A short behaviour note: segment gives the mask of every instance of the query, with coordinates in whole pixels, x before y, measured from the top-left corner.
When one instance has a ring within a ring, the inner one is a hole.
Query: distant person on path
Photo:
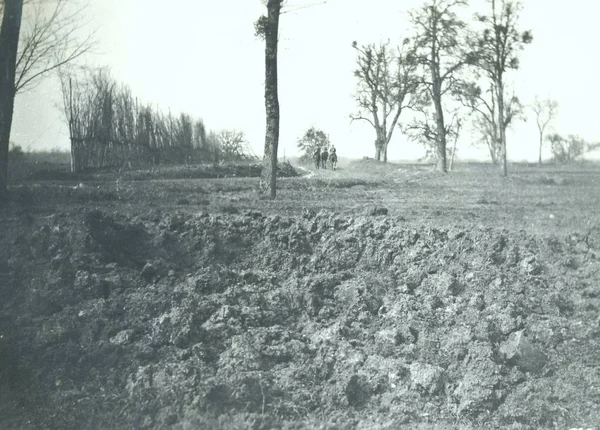
[[[336,149],[334,145],[332,145],[330,149],[330,153],[329,158],[330,158],[331,168],[334,170],[336,170],[337,160],[338,162]]]
[[[328,153],[327,147],[325,147],[321,153],[322,167],[324,169],[328,168],[327,167]]]
[[[321,160],[321,152],[320,147],[318,147],[313,155],[316,167],[316,169],[318,169],[320,168]]]

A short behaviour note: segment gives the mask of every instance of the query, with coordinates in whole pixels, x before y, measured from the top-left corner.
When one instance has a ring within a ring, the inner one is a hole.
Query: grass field
[[[507,179],[488,164],[458,164],[451,174],[440,174],[421,164],[384,164],[369,160],[346,160],[336,171],[299,168],[297,177],[286,167],[275,200],[261,200],[257,193],[257,170],[248,166],[176,166],[134,171],[102,171],[70,174],[67,157],[52,160],[26,155],[13,165],[10,199],[0,211],[0,428],[349,429],[483,429],[596,428],[600,420],[600,320],[600,166],[595,164],[549,165],[511,164]]]
[[[218,211],[234,207],[238,210],[259,209],[268,213],[296,215],[307,209],[322,209],[351,214],[360,214],[369,206],[386,206],[390,215],[400,217],[411,223],[431,223],[437,225],[478,225],[545,233],[589,229],[597,220],[597,210],[600,206],[600,164],[542,165],[512,164],[508,178],[502,177],[494,166],[487,164],[457,165],[454,172],[444,175],[433,172],[427,164],[383,164],[371,160],[347,161],[334,172],[327,170],[306,170],[305,175],[295,178],[280,178],[277,201],[260,201],[256,193],[256,178],[243,177],[244,172],[227,171],[226,166],[219,172],[196,166],[164,168],[133,172],[101,172],[73,175],[68,173],[68,156],[52,153],[54,158],[46,161],[31,159],[20,160],[12,169],[14,192],[26,202],[36,201],[35,210],[52,211],[56,203],[70,207],[89,201],[97,206],[122,207],[141,210],[145,207],[187,211],[208,210]]]

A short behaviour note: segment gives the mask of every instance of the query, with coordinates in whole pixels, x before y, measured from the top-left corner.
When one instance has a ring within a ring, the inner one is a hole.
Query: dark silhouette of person
[[[318,169],[320,168],[321,158],[321,151],[319,147],[318,147],[313,155],[316,167]]]
[[[325,147],[321,153],[322,167],[324,169],[328,168],[326,167],[328,158],[328,154],[327,147]]]
[[[337,152],[335,146],[332,145],[330,149],[330,153],[329,156],[331,164],[332,169],[334,170],[336,169],[337,159]]]

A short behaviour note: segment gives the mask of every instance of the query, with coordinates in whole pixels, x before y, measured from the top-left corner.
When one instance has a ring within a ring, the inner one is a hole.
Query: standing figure
[[[330,153],[329,156],[332,170],[336,170],[337,163],[338,159],[337,158],[337,154],[335,146],[332,145],[330,149]]]
[[[320,147],[318,147],[315,152],[313,156],[315,163],[316,168],[318,169],[320,168],[321,160],[321,152]]]
[[[328,153],[327,147],[325,147],[321,153],[322,167],[324,169],[328,168],[327,167]]]

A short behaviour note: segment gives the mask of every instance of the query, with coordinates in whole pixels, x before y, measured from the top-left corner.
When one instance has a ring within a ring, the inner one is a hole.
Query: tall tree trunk
[[[277,59],[279,19],[281,7],[281,0],[269,0],[267,6],[268,12],[265,39],[265,96],[266,120],[265,145],[261,177],[259,185],[259,191],[262,196],[271,198],[275,198],[276,194],[277,154],[278,148],[280,115],[278,95]]]
[[[378,128],[377,133],[377,137],[375,143],[375,159],[378,161],[386,161],[386,157],[385,150],[386,145],[385,132]]]
[[[0,33],[0,197],[2,197],[7,193],[8,179],[8,161],[9,145],[14,105],[15,89],[14,91],[17,51],[21,23],[23,4],[23,0],[5,0],[4,11]]]
[[[436,129],[437,133],[436,146],[436,164],[435,169],[444,173],[447,171],[446,162],[446,135],[443,112],[443,108],[441,100],[441,90],[442,82],[439,69],[440,65],[437,56],[437,49],[435,41],[436,34],[434,30],[433,39],[433,43],[431,47],[430,59],[431,63],[432,91],[432,97],[436,114]]]
[[[444,122],[443,109],[441,101],[441,92],[439,86],[434,84],[433,98],[436,114],[436,129],[437,133],[436,150],[437,159],[435,167],[437,171],[443,172],[447,172],[446,135]]]
[[[542,165],[542,157],[543,139],[543,135],[540,131],[539,146],[539,157],[538,164],[541,165]]]
[[[499,135],[500,133],[501,154],[502,172],[503,176],[507,177],[507,158],[506,135],[506,129],[504,117],[504,96],[502,78],[500,77],[497,86],[498,115]]]
[[[460,126],[458,126],[457,135],[456,133],[455,139],[453,145],[450,162],[449,161],[449,166],[448,170],[451,171],[452,171],[453,165],[454,163],[456,150],[458,138],[460,130]]]
[[[388,152],[388,142],[386,141],[383,147],[383,159],[384,163],[387,163],[388,159],[387,150]]]

